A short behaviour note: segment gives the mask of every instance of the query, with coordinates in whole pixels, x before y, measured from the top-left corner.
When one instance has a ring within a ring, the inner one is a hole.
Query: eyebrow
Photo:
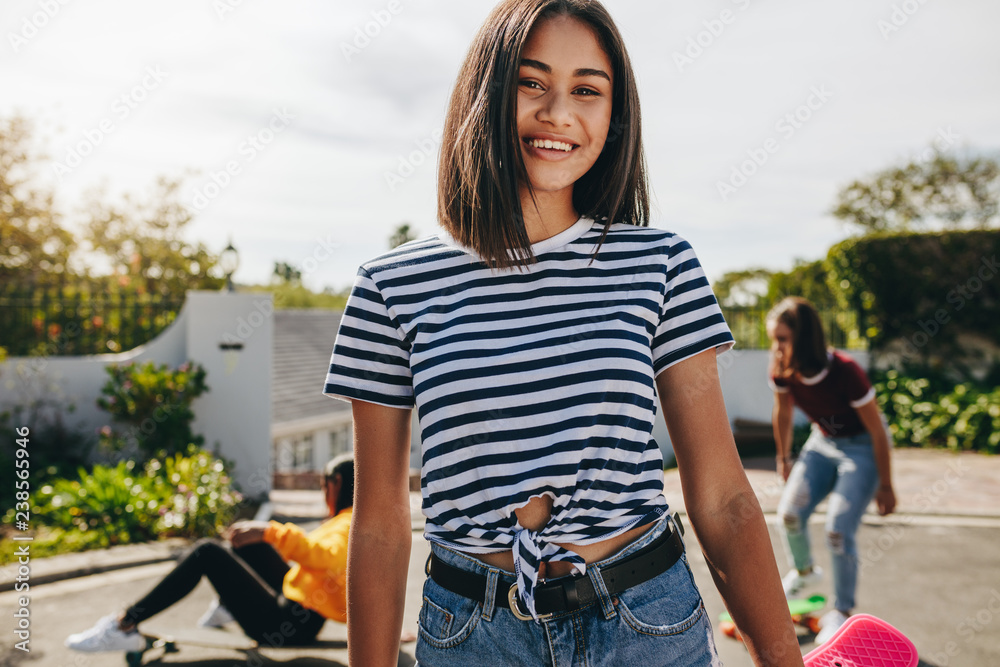
[[[578,77],[596,76],[606,79],[610,84],[611,80],[610,77],[604,70],[589,68],[580,68],[574,71],[573,76]],[[548,74],[552,74],[552,70],[550,66],[542,62],[530,59],[521,59],[520,66],[531,67],[537,69]]]

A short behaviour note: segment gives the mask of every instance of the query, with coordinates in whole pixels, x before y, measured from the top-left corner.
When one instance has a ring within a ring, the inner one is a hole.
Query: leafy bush
[[[107,426],[102,429],[100,435],[101,445],[111,451],[134,449],[145,459],[161,458],[185,451],[189,444],[201,446],[204,438],[191,432],[191,423],[195,416],[191,408],[192,401],[209,389],[205,382],[206,371],[199,364],[188,362],[183,364],[176,370],[170,370],[166,364],[158,366],[150,361],[144,364],[110,365],[105,368],[110,378],[102,389],[103,396],[97,400],[98,405],[109,412],[117,424],[130,426],[126,433]]]
[[[157,535],[166,536],[200,537],[214,534],[233,519],[237,506],[242,500],[242,495],[232,488],[227,471],[232,465],[190,445],[185,455],[177,454],[162,461],[153,459],[146,466],[146,473],[150,483],[149,487],[153,496],[161,499],[155,528]]]
[[[10,377],[3,380],[12,389],[11,410],[0,412],[0,469],[13,470],[17,436],[14,429],[29,428],[31,468],[31,484],[34,489],[49,480],[74,475],[77,468],[85,464],[95,443],[94,435],[86,432],[80,424],[74,425],[69,423],[75,407],[60,381],[45,372],[45,366],[21,360],[9,368]],[[13,505],[14,485],[0,485],[0,506],[6,508]]]
[[[932,355],[945,356],[962,352],[957,343],[959,334],[969,332],[977,334],[1000,346],[1000,278],[996,277],[996,258],[1000,253],[1000,229],[927,233],[887,233],[851,238],[832,247],[827,257],[828,283],[843,307],[855,310],[862,319],[862,334],[870,340],[871,348],[876,351],[897,340],[905,340],[908,349],[926,359]]]
[[[146,541],[155,538],[153,530],[161,498],[150,493],[141,470],[136,473],[134,461],[123,461],[114,467],[95,465],[90,473],[80,467],[77,480],[60,479],[41,487],[32,497],[32,513],[47,527],[96,533],[100,546]]]
[[[955,384],[941,375],[929,374],[925,377],[905,375],[891,369],[873,377],[879,407],[885,414],[897,446],[928,447],[944,447],[954,450],[968,450],[1000,454],[1000,386],[967,382]]]
[[[49,539],[74,540],[84,548],[99,548],[173,536],[191,538],[214,536],[233,519],[243,496],[232,487],[225,462],[191,445],[184,454],[176,454],[163,460],[153,459],[141,468],[133,461],[122,461],[113,467],[97,465],[89,472],[80,467],[76,480],[61,479],[43,486],[30,497],[32,513],[47,530]]]

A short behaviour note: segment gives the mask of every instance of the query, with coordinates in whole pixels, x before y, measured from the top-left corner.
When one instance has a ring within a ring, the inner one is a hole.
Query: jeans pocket
[[[632,629],[645,635],[665,636],[679,634],[695,626],[706,612],[700,595],[686,561],[686,556],[682,556],[670,569],[656,577],[631,588],[619,594],[617,608],[623,619]]]
[[[418,618],[418,630],[420,639],[436,649],[455,648],[469,637],[478,624],[482,613],[482,605],[475,601],[445,589],[427,577],[423,590],[423,599]]]

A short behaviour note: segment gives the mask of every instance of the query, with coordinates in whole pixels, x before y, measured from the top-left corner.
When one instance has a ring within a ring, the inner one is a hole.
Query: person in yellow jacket
[[[198,623],[203,626],[217,626],[228,620],[235,620],[247,635],[264,646],[301,645],[312,642],[327,619],[346,623],[346,576],[348,537],[351,521],[354,484],[353,458],[347,454],[331,460],[325,467],[322,486],[331,518],[309,533],[290,523],[246,521],[235,523],[227,532],[228,545],[209,539],[200,540],[167,576],[145,596],[122,613],[106,616],[90,629],[70,636],[65,642],[68,647],[87,652],[123,650],[141,651],[146,642],[137,630],[137,625],[169,607],[190,593],[203,577],[207,577],[219,595],[219,601]]]

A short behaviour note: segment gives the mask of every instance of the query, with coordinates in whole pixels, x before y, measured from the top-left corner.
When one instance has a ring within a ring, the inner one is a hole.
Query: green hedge
[[[880,408],[887,418],[896,446],[938,448],[946,448],[957,451],[976,451],[995,454],[1000,452],[1000,387],[991,382],[979,383],[966,382],[957,384],[942,375],[913,376],[890,370],[883,372],[872,372],[872,378]]]
[[[37,556],[153,540],[164,537],[215,537],[235,517],[243,497],[233,486],[224,461],[192,445],[184,453],[150,461],[144,466],[137,466],[134,461],[121,461],[114,466],[96,465],[89,471],[81,467],[73,479],[57,479],[40,486],[30,497],[31,517],[39,532],[32,546],[32,553]],[[4,541],[0,546],[0,563],[10,562],[18,542]],[[12,509],[5,518],[6,524],[14,520]]]
[[[894,341],[905,340],[907,351],[926,360],[932,355],[947,356],[955,350],[958,333],[975,332],[1000,346],[1000,267],[996,264],[1000,254],[1000,229],[929,233],[890,233],[851,238],[832,247],[827,258],[828,280],[842,307],[856,310],[861,318],[862,334],[869,339],[871,347],[875,352]]]

